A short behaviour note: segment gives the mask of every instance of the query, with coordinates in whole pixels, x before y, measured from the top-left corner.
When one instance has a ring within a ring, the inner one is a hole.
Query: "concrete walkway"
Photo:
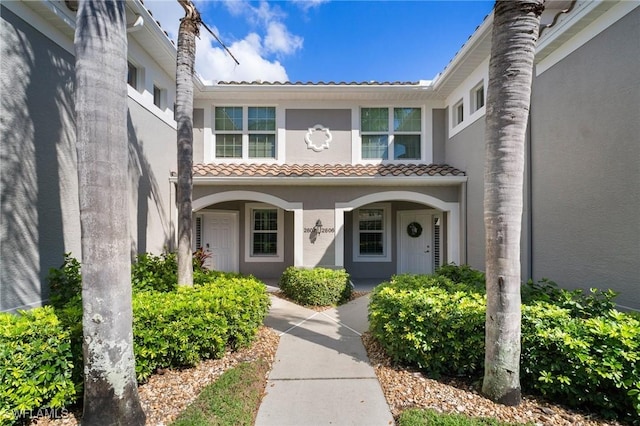
[[[266,394],[259,409],[255,426],[365,425],[370,426],[394,425],[394,421],[374,371],[370,364],[360,336],[368,329],[367,314],[368,297],[361,297],[340,307],[321,312],[316,312],[272,296],[272,307],[264,324],[279,332],[281,336],[274,364],[267,383]]]

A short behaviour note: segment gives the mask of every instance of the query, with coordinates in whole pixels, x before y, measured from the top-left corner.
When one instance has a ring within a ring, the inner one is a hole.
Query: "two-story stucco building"
[[[384,280],[397,273],[428,273],[449,261],[484,268],[483,188],[485,107],[492,15],[488,16],[439,76],[419,82],[220,82],[211,86],[194,77],[194,246],[210,252],[209,267],[275,280],[287,266],[346,268],[353,280]],[[523,279],[551,278],[565,288],[611,288],[620,293],[619,306],[640,310],[640,127],[640,9],[635,1],[548,1],[537,50],[527,147],[522,246]],[[10,310],[40,305],[49,297],[45,278],[50,267],[59,266],[66,251],[80,257],[73,113],[73,12],[60,0],[2,2],[2,240],[0,310]],[[129,44],[129,110],[131,253],[173,249],[175,238],[176,125],[171,112],[175,93],[175,47],[139,0],[128,0]]]

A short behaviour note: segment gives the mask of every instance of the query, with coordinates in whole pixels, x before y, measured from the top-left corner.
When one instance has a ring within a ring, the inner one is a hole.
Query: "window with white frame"
[[[464,109],[463,100],[461,99],[454,105],[453,110],[453,124],[454,126],[459,124],[463,122],[464,118]]]
[[[471,113],[475,112],[482,108],[485,104],[485,97],[484,82],[481,82],[473,88],[470,93]]]
[[[422,133],[422,119],[421,108],[409,107],[397,107],[393,108],[382,107],[374,108],[361,108],[361,159],[398,160],[406,159],[415,160],[421,159]]]
[[[127,82],[129,85],[135,89],[138,89],[139,77],[138,73],[139,75],[138,69],[135,65],[128,61],[127,66],[128,64]]]
[[[165,98],[166,96],[166,91],[158,86],[154,84],[153,89],[153,101],[154,105],[161,109],[163,109],[166,102]]]
[[[252,203],[247,205],[247,221],[246,219],[248,241],[246,243],[246,261],[262,262],[277,261],[283,261],[283,239],[284,217],[281,209],[265,204],[256,204]]]
[[[390,231],[391,227],[390,218],[390,209],[388,204],[378,204],[368,206],[355,210],[353,214],[354,222],[354,261],[368,262],[387,261],[391,260],[391,243]]]
[[[252,107],[230,106],[215,107],[214,127],[215,135],[215,158],[276,158],[276,116],[275,107]]]

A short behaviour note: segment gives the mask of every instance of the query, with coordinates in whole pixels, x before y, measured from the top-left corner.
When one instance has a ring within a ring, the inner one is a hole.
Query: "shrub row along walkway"
[[[373,368],[370,364],[360,334],[368,329],[367,314],[368,297],[361,297],[347,304],[320,313],[272,296],[272,307],[264,324],[279,332],[281,336],[274,364],[267,383],[266,394],[259,409],[255,426],[346,425],[393,425],[394,421]]]

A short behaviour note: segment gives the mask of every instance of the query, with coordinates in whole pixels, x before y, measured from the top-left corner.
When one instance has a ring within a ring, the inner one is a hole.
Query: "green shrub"
[[[522,328],[521,383],[523,389],[573,406],[596,411],[607,417],[629,420],[640,418],[640,319],[637,315],[620,313],[612,308],[614,292],[594,290],[589,292],[560,290],[550,281],[544,280],[534,285],[530,284],[523,289]],[[433,376],[444,375],[463,375],[480,377],[484,368],[484,328],[486,305],[484,297],[477,289],[478,277],[465,268],[461,271],[451,270],[442,275],[430,276],[396,276],[389,282],[376,287],[372,293],[369,308],[370,330],[395,361],[420,367]],[[454,283],[447,276],[459,280],[471,276],[472,283]]]
[[[447,277],[454,283],[462,283],[475,291],[485,294],[486,284],[486,278],[484,273],[474,269],[467,265],[456,265],[452,263],[450,264],[440,266],[436,271],[436,275]]]
[[[628,419],[640,417],[640,321],[632,316],[612,310],[603,315],[584,318],[575,315],[570,309],[547,302],[536,302],[523,307],[521,373],[523,388],[540,394],[552,400],[560,400],[569,405],[596,410],[606,417]]]
[[[222,357],[225,347],[237,348],[251,343],[268,312],[269,300],[264,284],[253,278],[239,279],[221,278],[210,283],[193,287],[180,287],[174,292],[142,292],[133,296],[134,328],[134,351],[136,359],[136,371],[138,380],[145,381],[157,368],[192,366],[205,359]]]
[[[476,375],[481,372],[484,356],[484,331],[485,307],[484,296],[478,293],[461,291],[448,291],[460,286],[443,276],[423,276],[399,275],[375,288],[372,293],[369,308],[370,331],[377,338],[394,361],[419,367],[434,378],[443,375]]]
[[[73,367],[69,331],[62,326],[52,307],[44,307],[22,312],[18,315],[0,312],[0,424],[11,424],[19,413],[46,408],[63,408],[76,400],[78,390],[72,379]]]
[[[71,253],[65,253],[63,264],[58,268],[50,268],[47,279],[49,284],[50,291],[49,300],[50,304],[57,308],[61,308],[74,297],[81,294],[82,283],[81,279],[80,262],[71,256]]]
[[[177,286],[177,257],[175,253],[164,253],[160,255],[155,255],[148,253],[138,254],[135,262],[132,265],[132,270],[131,277],[133,292],[152,291],[168,292],[175,290]]]
[[[335,305],[349,299],[351,295],[352,289],[349,279],[349,275],[344,269],[336,270],[322,268],[306,269],[294,267],[289,267],[283,272],[278,285],[285,295],[290,298],[303,305],[318,306],[324,306]]]

